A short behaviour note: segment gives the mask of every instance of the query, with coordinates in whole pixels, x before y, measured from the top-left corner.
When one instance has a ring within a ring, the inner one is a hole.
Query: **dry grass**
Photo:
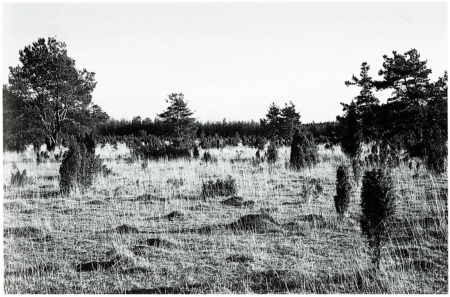
[[[97,151],[116,175],[101,177],[88,192],[75,191],[69,195],[58,194],[59,163],[48,161],[37,165],[32,154],[4,153],[4,219],[5,293],[81,293],[85,294],[104,293],[282,293],[448,293],[448,246],[447,177],[436,178],[423,171],[417,176],[404,166],[395,170],[395,185],[398,196],[396,221],[392,225],[390,240],[383,249],[383,259],[379,272],[372,267],[366,244],[359,228],[359,190],[354,191],[347,218],[340,220],[335,212],[334,205],[336,166],[346,158],[339,152],[320,150],[321,162],[314,169],[295,172],[285,168],[289,158],[289,148],[279,149],[280,160],[272,167],[251,162],[257,149],[237,148],[209,151],[219,159],[217,163],[204,164],[200,161],[152,161],[145,170],[140,160],[128,165],[124,158],[128,152],[122,144],[115,150],[109,146]],[[236,179],[239,197],[256,202],[250,207],[237,207],[220,204],[226,197],[200,199],[202,182],[208,179],[226,178],[229,174]],[[9,187],[13,163],[21,170],[26,169],[29,179],[22,187]],[[318,196],[302,196],[302,186],[313,178],[319,179],[325,190]],[[262,214],[257,221],[238,220],[247,214]],[[265,228],[236,228],[244,222]],[[243,151],[238,158],[236,150]]]

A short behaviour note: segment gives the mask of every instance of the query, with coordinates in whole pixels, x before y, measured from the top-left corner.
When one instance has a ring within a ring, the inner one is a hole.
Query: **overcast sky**
[[[361,63],[365,61],[371,65],[371,76],[377,78],[382,65],[384,53],[391,56],[393,50],[403,53],[413,48],[417,49],[433,71],[431,77],[434,81],[447,70],[447,2],[411,2],[360,2],[276,3],[220,3],[62,4],[3,4],[2,74],[4,83],[8,82],[9,66],[19,65],[19,50],[43,37],[55,36],[67,44],[68,55],[76,61],[76,68],[96,72],[97,87],[93,93],[93,101],[115,119],[137,116],[153,118],[167,107],[165,100],[170,93],[183,93],[198,120],[258,120],[264,117],[272,101],[283,107],[285,102],[293,101],[301,115],[301,122],[319,122],[335,120],[336,115],[342,114],[341,102],[350,102],[360,91],[355,87],[346,87],[344,81],[359,73]],[[386,98],[386,94],[380,94],[380,98]]]

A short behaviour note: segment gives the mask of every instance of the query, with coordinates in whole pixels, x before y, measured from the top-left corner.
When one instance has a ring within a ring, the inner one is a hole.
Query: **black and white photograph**
[[[2,43],[3,253],[0,262],[3,294],[413,294],[448,294],[448,1],[253,2],[2,2]]]

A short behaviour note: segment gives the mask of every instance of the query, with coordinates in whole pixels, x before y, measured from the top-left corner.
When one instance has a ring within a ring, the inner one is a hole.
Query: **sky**
[[[370,75],[376,80],[383,63],[383,55],[392,56],[392,51],[403,53],[415,47],[432,70],[431,80],[437,80],[448,68],[447,2],[345,2],[235,3],[92,3],[2,4],[2,84],[8,83],[9,66],[19,66],[19,51],[41,38],[53,37],[66,43],[68,55],[76,61],[76,67],[96,73],[97,86],[92,94],[94,102],[115,119],[131,119],[135,116],[154,118],[167,108],[166,97],[172,93],[183,93],[195,117],[202,121],[242,120],[246,121],[264,118],[272,101],[282,107],[290,101],[294,103],[303,123],[333,121],[343,112],[340,102],[349,103],[359,92],[358,87],[346,87],[344,82],[359,74],[361,62],[371,65]],[[377,94],[383,103],[389,95],[389,91]]]

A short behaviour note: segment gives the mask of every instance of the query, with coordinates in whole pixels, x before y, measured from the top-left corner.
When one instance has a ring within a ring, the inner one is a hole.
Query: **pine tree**
[[[278,136],[280,134],[279,127],[280,116],[281,112],[279,106],[274,103],[273,103],[269,106],[269,110],[266,115],[266,119],[261,119],[260,122],[261,122],[261,126],[265,127],[268,132],[268,137],[270,138]]]
[[[169,95],[167,100],[166,98],[166,102],[170,104],[166,111],[158,115],[164,123],[168,133],[180,142],[185,141],[191,141],[194,137],[196,133],[197,129],[196,124],[196,119],[192,117],[193,113],[187,106],[188,102],[184,100],[184,96],[181,92],[180,94],[173,93]]]
[[[300,119],[300,115],[295,109],[295,105],[290,100],[289,105],[285,103],[285,107],[281,111],[279,122],[279,127],[280,137],[284,140],[285,144],[290,144],[294,133],[296,128],[301,124]]]

